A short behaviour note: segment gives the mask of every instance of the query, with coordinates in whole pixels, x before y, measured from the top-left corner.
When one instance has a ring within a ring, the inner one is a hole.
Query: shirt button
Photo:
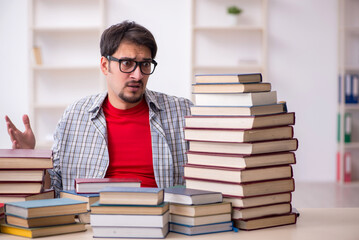
[[[101,171],[99,171],[99,174],[102,175],[104,173]]]

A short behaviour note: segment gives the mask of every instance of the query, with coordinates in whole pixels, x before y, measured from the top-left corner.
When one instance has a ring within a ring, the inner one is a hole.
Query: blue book
[[[151,188],[129,187],[106,187],[100,191],[100,197],[99,204],[118,204],[127,205],[125,204],[132,205],[158,205],[162,203],[164,199],[164,192],[163,188]]]
[[[211,224],[193,226],[191,225],[187,225],[175,223],[170,222],[170,231],[173,232],[188,235],[197,235],[215,233],[221,232],[232,231],[233,230],[233,226],[232,221],[227,221],[229,222],[223,222]]]
[[[56,198],[54,199],[47,199],[27,201],[6,203],[5,206],[5,214],[9,214],[24,218],[30,218],[50,216],[55,216],[73,214],[87,213],[87,202],[75,200],[67,198]]]

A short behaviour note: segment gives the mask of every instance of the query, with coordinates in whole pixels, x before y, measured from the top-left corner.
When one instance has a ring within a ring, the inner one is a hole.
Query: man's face
[[[142,73],[139,66],[131,73],[125,73],[120,71],[119,65],[120,63],[116,61],[110,61],[103,56],[101,59],[101,69],[106,77],[108,92],[109,102],[115,107],[119,109],[128,109],[137,105],[142,99],[145,91],[149,76]],[[151,59],[151,52],[149,48],[145,46],[127,42],[123,42],[112,56],[118,59],[125,59],[137,61],[142,61]]]

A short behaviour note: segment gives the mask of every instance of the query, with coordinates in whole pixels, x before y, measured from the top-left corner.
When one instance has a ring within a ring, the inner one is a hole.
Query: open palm
[[[12,148],[15,149],[34,149],[35,147],[36,142],[34,134],[31,128],[29,119],[28,115],[23,115],[23,122],[25,127],[25,131],[23,132],[17,129],[8,116],[5,116],[5,119],[7,126],[8,133],[10,137],[12,144]]]

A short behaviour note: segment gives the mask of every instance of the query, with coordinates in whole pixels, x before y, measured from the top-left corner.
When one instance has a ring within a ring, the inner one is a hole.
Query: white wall
[[[333,181],[335,177],[337,78],[337,36],[337,11],[336,0],[305,0],[301,1],[291,0],[269,0],[269,27],[268,42],[269,52],[268,61],[269,65],[268,79],[273,85],[273,89],[278,91],[278,99],[287,101],[289,110],[296,112],[297,120],[295,127],[295,135],[299,140],[299,148],[297,152],[297,163],[294,168],[294,176],[297,181]],[[108,0],[109,10],[107,18],[109,25],[127,19],[134,20],[150,29],[154,33],[159,46],[158,59],[159,65],[148,86],[152,89],[179,96],[190,97],[190,28],[190,1],[162,0],[145,1],[147,0],[125,1]],[[0,112],[0,148],[7,148],[11,147],[6,131],[4,119],[5,113],[11,116],[16,124],[22,127],[21,118],[22,114],[28,112],[27,70],[28,66],[27,34],[27,0],[13,0],[11,1],[0,1]]]

